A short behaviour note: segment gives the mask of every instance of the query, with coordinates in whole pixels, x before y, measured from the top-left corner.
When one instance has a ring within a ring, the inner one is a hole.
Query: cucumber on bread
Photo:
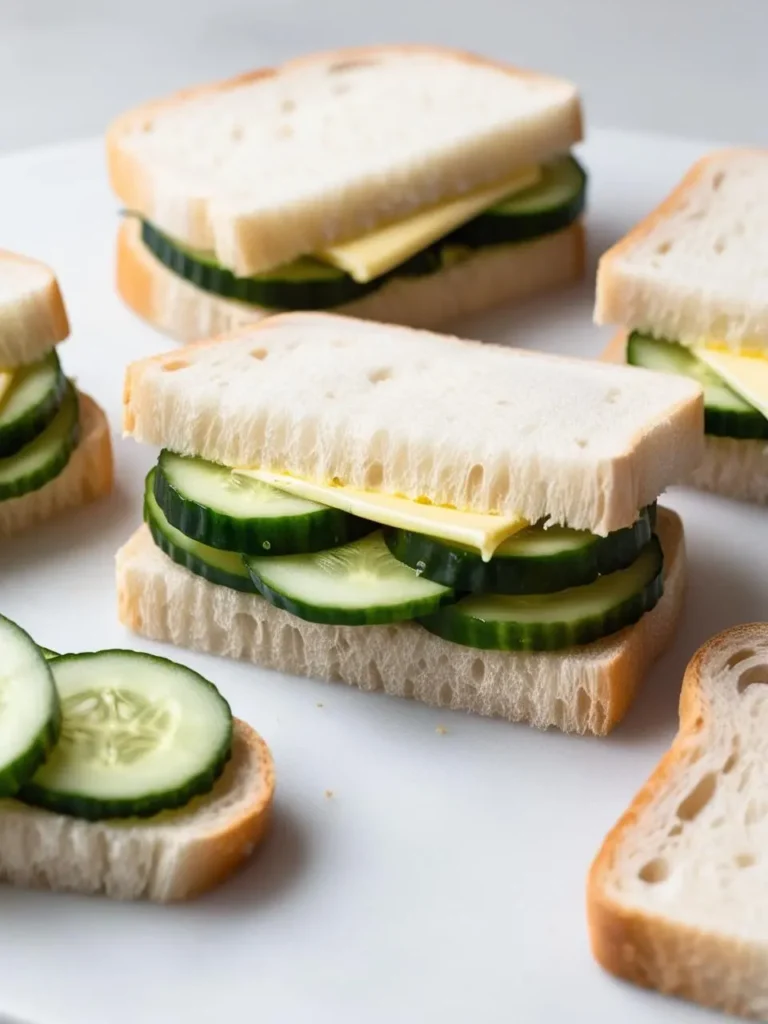
[[[669,750],[604,843],[590,871],[588,886],[588,914],[593,952],[599,963],[619,978],[728,1013],[768,1021],[768,976],[764,970],[768,951],[768,929],[761,901],[768,879],[768,849],[765,750],[768,668],[768,625],[759,623],[734,627],[712,638],[697,652],[686,670],[680,702],[680,729]]]
[[[700,386],[680,378],[657,379],[642,371],[526,352],[326,314],[282,314],[226,339],[192,346],[129,366],[124,389],[126,434],[166,449],[147,483],[144,525],[117,556],[120,619],[132,629],[157,639],[252,660],[263,665],[417,697],[422,700],[580,732],[607,733],[622,716],[647,666],[671,639],[680,604],[685,551],[679,519],[654,505],[663,488],[691,472],[701,456],[703,408]],[[304,520],[319,504],[337,512],[337,531],[367,519],[355,540],[308,549]],[[278,536],[263,515],[279,509],[282,547],[258,546],[259,529]]]
[[[102,497],[111,490],[113,476],[111,442],[106,417],[93,400],[78,391],[66,377],[55,348],[69,336],[69,325],[63,301],[54,273],[42,263],[8,252],[0,252],[0,539],[35,526],[64,511]]]
[[[524,71],[461,52],[421,46],[379,46],[323,53],[146,104],[119,117],[108,131],[107,154],[111,182],[127,213],[118,233],[117,282],[119,293],[136,312],[170,334],[189,341],[243,326],[281,309],[328,309],[370,319],[427,327],[572,280],[583,272],[584,245],[580,219],[585,205],[586,175],[569,150],[581,137],[581,105],[575,88],[564,80]],[[191,139],[195,150],[194,175],[187,156]]]

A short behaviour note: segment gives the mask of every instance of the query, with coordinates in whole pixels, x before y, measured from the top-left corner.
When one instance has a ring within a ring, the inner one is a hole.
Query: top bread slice
[[[702,456],[703,408],[700,387],[685,378],[477,343],[425,332],[330,315],[293,313],[276,316],[231,336],[196,344],[128,366],[124,394],[124,431],[135,439],[231,466],[258,466],[323,482],[331,481],[480,512],[518,513],[532,523],[542,518],[603,534],[631,524],[639,508],[655,500],[665,487],[687,476]]]
[[[43,263],[14,253],[0,250],[0,371],[14,368],[38,360],[60,342],[66,339],[69,333],[69,324],[62,296],[54,272]]]
[[[768,888],[768,684],[768,624],[760,623],[736,627],[713,638],[696,654],[685,675],[680,706],[680,729],[674,744],[605,843],[591,870],[588,893],[590,928],[595,956],[606,968],[625,979],[732,1013],[768,1021],[768,918],[764,910]]]
[[[559,79],[522,71],[460,52],[419,46],[385,46],[342,50],[306,57],[207,87],[187,91],[133,110],[112,123],[107,140],[108,167],[113,188],[124,204],[187,246],[214,252],[218,261],[241,275],[255,273],[366,232],[420,208],[502,179],[516,171],[568,150],[581,136],[581,110],[575,86]]]
[[[715,152],[696,163],[667,199],[601,258],[598,269],[595,319],[597,323],[618,325],[689,344],[713,338],[732,347],[760,349],[768,346],[768,150],[729,150]]]

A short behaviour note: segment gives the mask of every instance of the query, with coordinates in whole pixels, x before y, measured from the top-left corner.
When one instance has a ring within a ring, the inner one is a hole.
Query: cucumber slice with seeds
[[[318,551],[344,544],[373,531],[375,525],[342,511],[287,494],[273,487],[231,472],[229,468],[196,458],[182,457],[164,449],[160,456],[154,483],[155,497],[168,522],[191,539],[208,546],[247,554],[282,555]]]
[[[271,604],[307,621],[343,625],[369,625],[395,622],[414,618],[432,611],[455,598],[452,590],[425,579],[391,555],[379,530],[363,539],[319,553],[268,558],[245,556],[244,560],[257,589]]]
[[[146,480],[145,488],[144,517],[156,545],[173,561],[209,582],[247,593],[255,593],[255,587],[239,553],[210,547],[193,540],[169,524],[155,498],[154,491],[154,481],[156,470],[152,469]]]
[[[403,530],[385,529],[385,539],[392,554],[427,578],[460,591],[505,594],[548,593],[588,584],[599,576],[627,567],[636,559],[651,537],[653,530],[650,508],[643,510],[634,525],[603,537],[559,526],[546,528],[541,525],[530,527],[511,537],[498,548],[489,562],[484,562],[476,551]]]
[[[65,468],[79,439],[79,406],[77,394],[72,385],[68,383],[64,399],[58,412],[49,425],[31,442],[14,455],[0,460],[0,501],[11,499],[39,489],[55,477]]]
[[[475,247],[526,241],[563,229],[575,221],[583,212],[586,201],[587,175],[574,156],[568,155],[542,166],[542,179],[537,184],[498,203],[455,231],[446,239],[446,243]]]
[[[230,756],[232,740],[232,717],[228,704],[211,683],[192,670],[160,657],[120,650],[62,656],[49,663],[61,703],[62,723],[60,740],[46,762],[22,788],[19,796],[22,801],[60,813],[92,820],[114,817],[144,817],[181,806],[212,788]]]
[[[39,435],[52,420],[60,407],[66,388],[66,381],[55,352],[51,352],[43,360],[14,371],[11,387],[0,404],[0,459],[13,455]]]
[[[12,797],[43,763],[56,743],[59,736],[61,724],[59,702],[51,670],[37,645],[19,626],[0,615],[0,797]]]
[[[628,338],[626,354],[628,364],[647,369],[687,376],[699,383],[704,391],[705,421],[705,432],[710,435],[745,439],[768,439],[768,419],[727,385],[722,379],[688,349],[676,342],[651,337],[634,331]]]
[[[599,578],[591,584],[549,594],[511,596],[494,594],[469,596],[419,621],[427,630],[449,641],[474,648],[510,651],[536,651],[557,650],[590,643],[633,624],[654,607],[663,594],[663,555],[658,539],[654,536],[634,563],[627,568]]]

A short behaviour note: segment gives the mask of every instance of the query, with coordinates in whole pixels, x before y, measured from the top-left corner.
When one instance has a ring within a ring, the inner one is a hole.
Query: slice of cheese
[[[714,345],[707,345],[695,348],[695,354],[711,369],[716,373],[735,391],[743,398],[757,408],[764,416],[768,417],[768,353],[754,352],[737,354]]]
[[[317,254],[319,258],[347,272],[359,283],[366,283],[391,270],[504,198],[535,185],[541,179],[541,170],[537,167],[523,169],[504,181],[419,212],[406,219],[384,227],[357,239],[331,247]]]
[[[517,515],[497,515],[468,512],[414,501],[406,498],[357,489],[352,487],[318,484],[289,475],[258,469],[234,469],[235,473],[269,484],[287,493],[329,506],[377,523],[423,534],[476,549],[485,561],[489,561],[501,542],[530,525]]]
[[[10,390],[14,376],[13,372],[9,371],[0,371],[0,406],[2,406],[3,402]]]

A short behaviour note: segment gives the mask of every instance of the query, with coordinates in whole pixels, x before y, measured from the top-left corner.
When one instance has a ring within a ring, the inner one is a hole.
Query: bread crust
[[[583,136],[583,118],[579,98],[572,84],[551,75],[524,70],[461,50],[434,46],[393,44],[389,45],[354,47],[306,55],[272,68],[262,68],[229,79],[179,91],[171,95],[142,105],[121,115],[109,127],[106,137],[107,168],[111,186],[126,207],[170,230],[169,226],[158,222],[154,201],[155,181],[143,163],[123,145],[124,135],[147,125],[157,113],[200,98],[221,93],[308,67],[359,62],[395,55],[430,55],[466,64],[492,68],[511,76],[574,89],[562,124],[563,150],[580,141]],[[209,220],[209,200],[204,196],[186,201],[184,222],[187,235],[178,234],[182,223],[177,224],[176,237],[194,247],[209,247],[212,239]],[[252,273],[265,267],[250,265],[246,233],[236,247],[237,255],[232,265],[239,273]],[[455,189],[445,189],[436,199],[448,198]],[[282,254],[285,261],[303,253]],[[508,168],[501,168],[497,178],[503,178]],[[334,240],[324,232],[324,243]],[[485,177],[477,186],[490,180]]]
[[[390,282],[369,295],[332,311],[346,315],[421,328],[435,328],[465,316],[563,286],[583,277],[585,266],[585,238],[583,225],[579,222],[565,229],[521,245],[481,251],[473,258],[422,278],[404,278]],[[122,299],[137,315],[176,340],[188,342],[235,331],[274,314],[273,310],[218,297],[202,291],[167,268],[141,243],[139,223],[133,219],[125,219],[118,229],[116,264],[116,288]]]
[[[152,639],[248,660],[270,669],[411,697],[425,703],[585,734],[606,735],[622,720],[650,664],[663,653],[673,638],[682,605],[685,575],[685,552],[682,525],[674,513],[660,509],[659,532],[665,552],[665,593],[660,603],[637,624],[594,644],[568,652],[514,653],[475,650],[441,640],[411,622],[379,627],[335,627],[306,623],[252,595],[242,594],[210,584],[173,563],[154,546],[146,526],[140,528],[117,555],[118,618],[130,630]]]
[[[680,727],[673,744],[605,840],[589,871],[587,886],[587,915],[591,947],[596,960],[609,972],[632,983],[728,1013],[768,1020],[765,973],[767,960],[763,950],[621,905],[606,892],[606,883],[621,844],[659,794],[665,790],[681,762],[690,756],[691,740],[706,729],[711,709],[701,693],[702,665],[717,657],[719,651],[737,644],[747,648],[766,637],[766,623],[752,623],[729,629],[708,640],[696,653],[685,671],[680,701]]]
[[[81,440],[63,471],[41,488],[20,497],[0,502],[0,540],[4,539],[44,522],[56,515],[96,500],[109,494],[113,484],[113,458],[109,425],[101,408],[87,395],[79,393]]]
[[[20,297],[7,302],[0,301],[0,369],[10,369],[36,361],[69,336],[70,328],[63,298],[55,275],[47,265],[37,260],[5,250],[0,250],[0,278],[8,267],[27,267],[41,277],[41,285],[32,291],[24,290]]]

